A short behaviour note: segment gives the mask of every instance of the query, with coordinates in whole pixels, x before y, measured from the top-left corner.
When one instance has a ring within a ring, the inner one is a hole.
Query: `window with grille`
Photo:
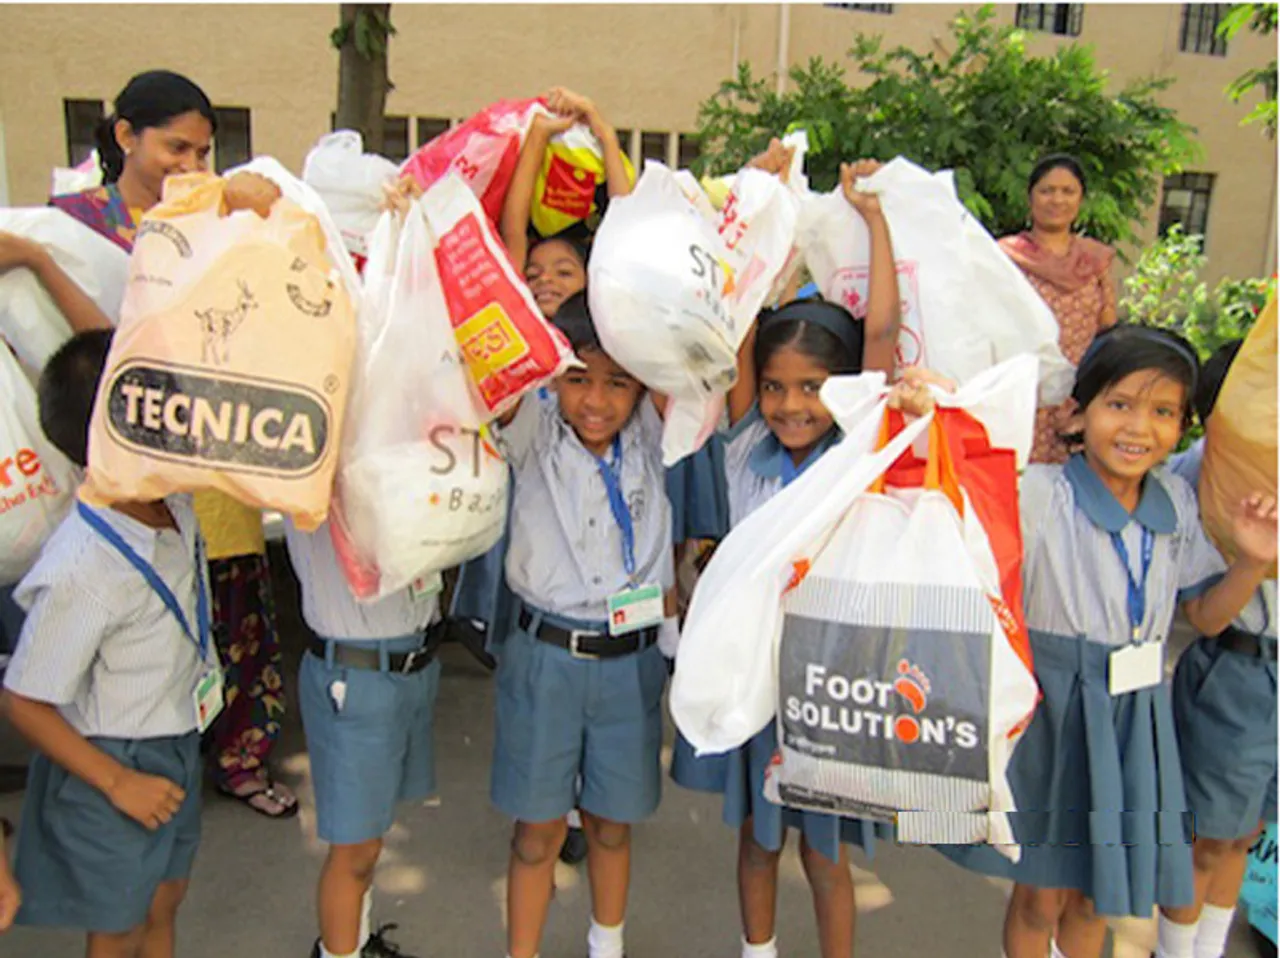
[[[696,136],[689,134],[679,134],[678,141],[678,167],[687,170],[700,155],[700,145]]]
[[[1068,36],[1078,36],[1081,31],[1083,15],[1083,4],[1017,4],[1015,23],[1020,28]]]
[[[68,160],[69,166],[74,167],[85,161],[96,147],[96,129],[104,114],[104,103],[100,100],[64,99],[64,115]]]
[[[646,159],[653,159],[666,164],[668,157],[668,134],[664,132],[647,132],[641,132],[640,145],[640,157],[642,162]]]
[[[1215,175],[1208,173],[1190,172],[1165,177],[1159,217],[1159,234],[1163,237],[1174,224],[1181,225],[1185,234],[1206,236],[1210,204]]]
[[[246,108],[230,107],[214,107],[217,129],[214,140],[214,166],[219,173],[247,162],[252,158],[251,127],[250,110]]]
[[[1217,56],[1226,56],[1226,40],[1218,35],[1218,28],[1222,18],[1231,6],[1227,4],[1206,3],[1208,4],[1184,4],[1182,8],[1182,16],[1179,48],[1184,52]]]
[[[832,8],[862,12],[881,14],[893,14],[894,4],[889,3],[881,4],[865,4],[851,3],[847,4],[837,3],[830,3],[824,5]]]
[[[417,120],[417,146],[422,146],[451,129],[452,124],[450,119],[438,117],[425,117],[419,116]]]

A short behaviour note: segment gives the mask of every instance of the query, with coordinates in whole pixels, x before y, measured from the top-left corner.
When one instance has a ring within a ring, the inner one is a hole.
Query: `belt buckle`
[[[573,629],[569,631],[568,651],[573,658],[581,660],[597,660],[601,657],[595,653],[582,652],[579,648],[579,640],[583,638],[597,638],[602,634],[594,631]]]

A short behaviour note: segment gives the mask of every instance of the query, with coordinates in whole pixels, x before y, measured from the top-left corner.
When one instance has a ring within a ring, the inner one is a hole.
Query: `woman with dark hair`
[[[1098,332],[1116,323],[1115,289],[1108,275],[1115,253],[1108,245],[1075,233],[1074,228],[1087,188],[1083,168],[1074,157],[1059,153],[1039,160],[1028,180],[1029,230],[1002,238],[999,244],[1026,276],[1051,309],[1060,326],[1060,348],[1072,365],[1078,364]],[[1069,453],[1060,432],[1069,410],[1064,406],[1043,408],[1038,411],[1035,440],[1031,458],[1032,462],[1065,463]]]

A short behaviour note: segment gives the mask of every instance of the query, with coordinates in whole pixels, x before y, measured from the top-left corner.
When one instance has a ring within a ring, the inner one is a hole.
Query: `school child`
[[[1188,803],[1194,818],[1195,901],[1187,908],[1164,908],[1159,923],[1159,958],[1219,958],[1223,954],[1247,865],[1248,850],[1266,823],[1276,819],[1277,738],[1276,657],[1276,579],[1265,580],[1230,626],[1215,637],[1200,637],[1179,659],[1172,686],[1173,709]],[[1201,421],[1207,423],[1230,365],[1242,342],[1227,344],[1206,362],[1195,399]],[[1202,441],[1173,459],[1172,470],[1197,489],[1204,446]]]
[[[222,707],[222,684],[216,652],[210,642],[208,591],[202,546],[189,497],[175,496],[163,500],[123,503],[100,509],[78,504],[57,529],[15,594],[27,614],[17,649],[5,675],[4,712],[34,749],[17,842],[15,872],[25,896],[16,919],[23,924],[85,930],[89,958],[165,958],[174,954],[176,919],[200,839],[201,734]],[[113,333],[105,330],[82,333],[65,344],[49,361],[37,386],[41,426],[53,444],[78,466],[85,466],[90,416]]]
[[[871,234],[871,270],[866,317],[855,319],[844,307],[816,299],[798,300],[761,316],[741,352],[738,381],[728,397],[732,429],[725,439],[724,461],[731,523],[739,523],[820,458],[840,437],[837,425],[818,397],[823,382],[830,376],[872,370],[892,372],[900,317],[892,248],[888,227],[876,197],[853,190],[857,177],[872,174],[879,164],[864,161],[841,168],[845,196],[866,220]],[[725,794],[724,820],[740,830],[738,881],[742,917],[744,958],[777,958],[775,932],[777,877],[781,852],[789,827],[801,832],[801,856],[813,896],[822,958],[847,958],[852,954],[855,917],[855,895],[845,844],[858,844],[870,855],[875,841],[871,822],[785,809],[764,799],[764,773],[777,748],[776,727],[771,723],[746,744],[727,755],[696,758],[686,740],[678,739],[672,767],[673,780],[686,787]]]
[[[1161,329],[1120,325],[1100,333],[1077,367],[1069,441],[1075,451],[1065,465],[1032,465],[1020,488],[1025,613],[1042,700],[1013,756],[1008,772],[1018,811],[1013,822],[1022,857],[1012,864],[989,846],[942,846],[945,855],[975,871],[1016,881],[1003,932],[1006,958],[1097,958],[1104,946],[1107,916],[1150,916],[1154,906],[1189,906],[1194,900],[1190,826],[1168,686],[1163,683],[1163,649],[1177,604],[1202,635],[1221,634],[1255,594],[1276,551],[1275,501],[1257,495],[1242,504],[1232,530],[1241,556],[1228,570],[1202,531],[1194,492],[1183,479],[1160,468],[1188,425],[1199,374],[1199,361],[1184,339]]]
[[[658,643],[674,581],[670,513],[663,482],[660,417],[653,397],[603,351],[581,292],[562,303],[555,319],[582,363],[556,381],[545,401],[525,400],[500,429],[500,440],[515,476],[506,578],[515,600],[510,629],[501,647],[497,680],[497,717],[491,794],[495,804],[516,821],[508,875],[508,953],[513,958],[537,956],[553,887],[554,864],[566,832],[565,815],[577,804],[585,824],[593,913],[588,941],[590,958],[621,958],[630,868],[630,829],[655,811],[660,795],[661,698],[667,672]]]
[[[286,520],[286,546],[301,589],[303,617],[312,634],[300,666],[298,696],[310,760],[316,806],[317,836],[330,845],[318,885],[320,935],[312,951],[312,958],[407,958],[384,935],[396,925],[372,928],[372,876],[398,803],[424,799],[435,793],[433,717],[441,670],[436,654],[442,636],[437,583],[420,583],[372,603],[356,602],[345,583],[327,523],[307,534]]]

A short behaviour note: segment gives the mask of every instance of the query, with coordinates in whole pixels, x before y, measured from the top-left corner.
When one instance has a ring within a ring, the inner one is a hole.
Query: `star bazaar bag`
[[[396,180],[399,168],[391,161],[376,154],[364,153],[361,135],[355,131],[341,130],[322,137],[307,155],[303,165],[302,178],[322,199],[339,231],[346,249],[350,254],[358,270],[362,271],[368,256],[368,240],[379,220],[384,199],[383,186]]]
[[[959,201],[950,172],[930,173],[899,156],[858,185],[878,195],[891,233],[900,292],[901,324],[897,356],[898,366],[925,366],[960,382],[1021,352],[1040,358],[1041,404],[1059,403],[1069,394],[1074,374],[1058,347],[1059,327],[1051,311],[1020,271]],[[857,317],[865,316],[870,264],[870,236],[864,221],[838,188],[830,193],[810,196],[802,206],[798,231],[805,262],[824,299],[843,304]]]
[[[908,452],[849,507],[837,529],[785,599],[778,665],[778,752],[765,777],[766,797],[792,807],[896,823],[901,842],[959,844],[992,841],[1000,851],[1017,859],[1008,813],[1015,809],[1005,773],[1016,739],[1029,720],[1037,695],[1025,625],[1004,600],[995,544],[1002,541],[1004,555],[1022,557],[1018,519],[1001,504],[1018,501],[1014,452],[989,448],[975,419],[957,410],[940,410],[929,422],[928,460],[922,464]],[[963,438],[946,434],[957,427],[971,433],[972,469],[989,475],[981,494],[993,497],[985,516],[975,506],[952,460],[951,445],[964,452]],[[882,442],[904,427],[887,415]],[[1004,587],[1020,597],[1021,581],[1016,572]]]
[[[576,124],[562,133],[551,138],[535,183],[531,215],[532,226],[544,237],[557,234],[579,222],[587,220],[607,202],[607,184],[602,145],[585,124]],[[635,182],[635,172],[630,161],[624,154],[623,163],[629,182]]]
[[[19,581],[37,558],[43,545],[67,513],[76,484],[76,468],[45,438],[39,423],[36,398],[32,386],[8,347],[0,340],[0,586]]]
[[[1206,532],[1223,554],[1229,557],[1236,555],[1231,535],[1231,519],[1240,502],[1256,491],[1275,496],[1277,485],[1277,301],[1273,298],[1262,312],[1231,365],[1206,427],[1205,449],[1199,489],[1202,518]],[[1276,577],[1276,567],[1273,562],[1267,577]]]
[[[249,506],[288,514],[302,530],[313,530],[326,519],[356,343],[352,306],[318,220],[287,198],[277,201],[266,220],[249,210],[223,214],[224,180],[206,173],[166,179],[164,200],[145,217],[137,234],[121,317],[97,397],[89,437],[89,469],[80,497],[100,507],[122,500],[153,500],[174,492],[216,489]]]
[[[508,467],[497,451],[473,399],[461,353],[453,333],[422,205],[425,197],[412,207],[401,229],[392,213],[384,213],[373,236],[366,274],[366,300],[361,309],[379,310],[380,319],[361,323],[377,333],[362,351],[357,385],[348,418],[331,532],[345,577],[358,600],[376,600],[488,551],[505,531]]]
[[[427,190],[419,203],[433,240],[435,259],[451,323],[486,421],[496,418],[514,405],[525,392],[562,373],[573,356],[566,339],[542,315],[522,278],[517,274],[476,199],[459,176],[450,174]]]
[[[1246,910],[1249,923],[1275,945],[1277,941],[1277,847],[1278,837],[1276,823],[1270,821],[1249,850],[1248,865],[1239,900]]]

